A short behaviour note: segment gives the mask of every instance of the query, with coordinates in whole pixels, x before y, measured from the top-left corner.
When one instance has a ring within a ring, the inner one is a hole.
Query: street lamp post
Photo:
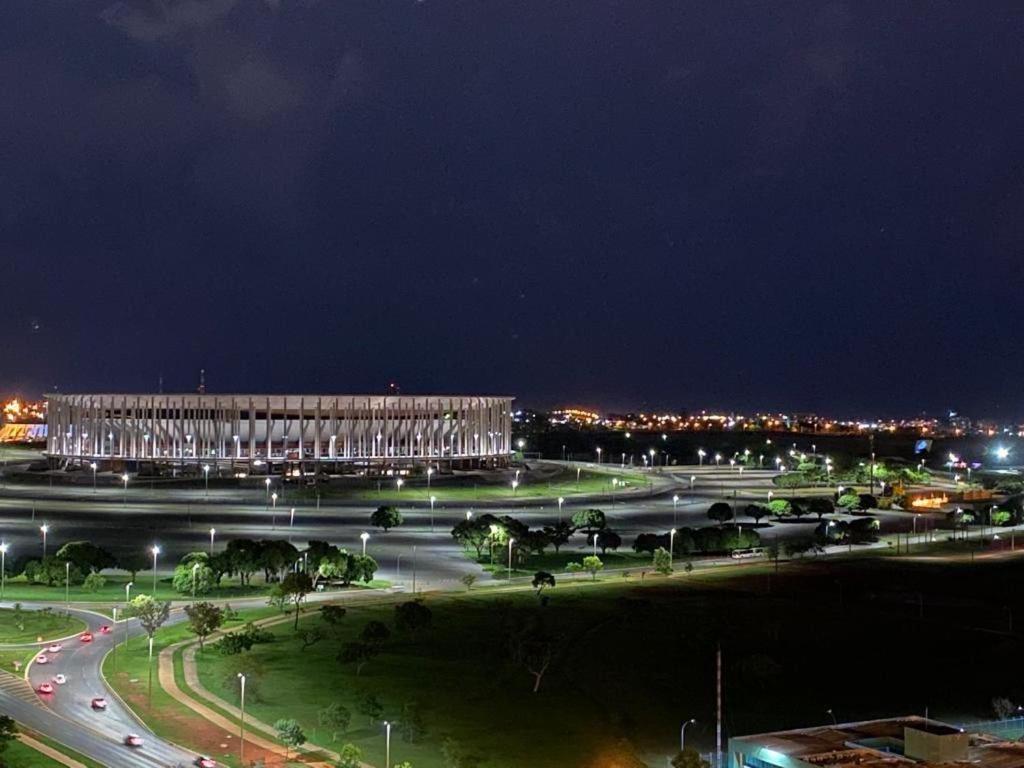
[[[49,524],[44,524],[40,526],[40,530],[42,534],[42,551],[44,560],[46,556],[47,544],[47,536],[49,529]]]
[[[4,598],[6,568],[5,564],[6,554],[10,545],[5,542],[0,543],[0,602],[2,602]]]
[[[127,650],[128,639],[129,641],[128,624],[130,600],[130,591],[134,583],[129,581],[125,586],[126,601],[124,625],[125,625],[124,632],[124,641],[125,647]]]
[[[562,521],[562,510],[565,499],[560,496],[557,501],[558,501],[558,522],[561,523]]]
[[[245,712],[245,690],[246,676],[240,672],[236,674],[240,682],[240,735],[239,748],[240,762],[244,763]]]
[[[367,541],[371,537],[367,532],[363,532],[359,535],[362,542],[362,554],[365,558],[366,554]]]
[[[672,498],[673,506],[673,526],[677,526],[678,522],[677,517],[677,511],[679,498],[678,494],[674,494]]]
[[[385,721],[384,723],[386,730],[386,760],[385,765],[391,766],[390,752],[391,730],[391,724],[389,721]]]
[[[272,530],[276,530],[276,502],[279,495],[275,492],[271,494],[272,504]]]
[[[209,479],[210,464],[204,464],[203,467],[205,487],[204,496],[208,501],[209,495],[208,496],[209,487],[208,481]]]
[[[431,485],[431,478],[434,471],[432,467],[428,467],[426,471],[427,478],[428,492],[429,493]]]
[[[515,539],[510,537],[508,544],[508,578],[511,582],[512,574],[512,549]]]
[[[400,495],[403,484],[404,486],[404,481],[401,477],[396,480],[397,493]]]
[[[690,489],[691,491],[694,489],[695,479],[696,481],[696,476],[692,475],[690,477]]]
[[[432,495],[430,497],[430,524],[431,532],[434,533],[434,513],[436,498],[436,496]]]
[[[601,446],[596,448],[597,459],[597,463],[600,464],[601,462],[601,458],[602,450]]]
[[[209,531],[210,541],[210,556],[212,557],[214,553],[214,541],[216,529],[211,527]]]
[[[157,582],[157,558],[160,552],[160,547],[154,544],[151,549],[153,557],[153,597],[156,598]]]
[[[513,480],[511,483],[512,493],[514,497],[519,484],[518,480]]]
[[[697,453],[698,455],[699,462],[699,466],[702,466],[704,457],[706,456],[706,452],[702,449],[698,449]]]
[[[272,482],[270,477],[266,477],[264,481],[265,487],[265,511],[269,506],[269,501],[270,487]],[[268,466],[268,472],[269,470],[269,464]]]
[[[154,638],[149,635],[148,642],[148,694],[149,704],[151,707],[152,697],[152,666],[153,646]]]
[[[200,567],[200,563],[194,563],[192,569],[192,603],[193,607],[195,606],[197,573]]]
[[[69,599],[69,583],[70,565],[69,561],[65,563],[66,577],[66,607],[69,607],[70,600]]]
[[[685,751],[685,730],[687,725],[696,723],[696,719],[692,718],[683,723],[681,727],[680,736],[680,752]]]
[[[289,533],[288,540],[290,544],[292,537],[292,533],[296,511],[294,507],[290,509],[289,528]]]
[[[124,473],[121,478],[123,482],[123,506],[126,506],[127,500],[127,489],[128,485],[129,477],[128,473]]]
[[[91,462],[90,467],[92,471],[93,487],[93,493],[97,493],[97,470],[98,466],[96,462]]]
[[[670,546],[669,550],[670,558],[670,569],[674,562],[674,538],[677,533],[676,527],[670,530]]]

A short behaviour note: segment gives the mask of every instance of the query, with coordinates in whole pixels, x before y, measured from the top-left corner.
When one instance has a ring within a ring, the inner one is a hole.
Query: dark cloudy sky
[[[205,366],[210,390],[378,391],[394,379],[407,391],[489,391],[521,395],[526,403],[764,407],[886,413],[955,407],[980,414],[1021,415],[1024,210],[1024,12],[1018,2],[741,0],[5,0],[0,18],[0,390],[130,390],[191,389]]]

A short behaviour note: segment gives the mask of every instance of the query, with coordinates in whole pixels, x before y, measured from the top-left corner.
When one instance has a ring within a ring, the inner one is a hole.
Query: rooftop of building
[[[969,763],[973,768],[1021,768],[1024,764],[1024,743],[1004,740],[982,733],[964,733],[961,729],[933,720],[914,716],[784,731],[735,738],[730,740],[730,752],[743,751],[745,746],[752,749],[747,754],[769,764],[810,765],[820,768],[951,768]],[[904,755],[906,728],[935,737],[957,737],[963,735],[967,741],[966,759],[934,760]]]

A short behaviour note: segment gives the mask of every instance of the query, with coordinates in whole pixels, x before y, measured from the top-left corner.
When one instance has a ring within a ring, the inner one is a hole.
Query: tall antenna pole
[[[720,644],[717,651],[717,671],[716,678],[717,700],[716,750],[716,768],[721,768],[722,762],[722,654]]]

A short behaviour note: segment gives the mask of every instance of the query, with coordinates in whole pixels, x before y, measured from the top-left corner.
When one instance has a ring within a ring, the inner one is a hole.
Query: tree
[[[117,558],[117,567],[129,573],[131,581],[136,581],[137,573],[149,567],[150,563],[150,558],[143,553],[134,550],[124,553]]]
[[[380,653],[380,649],[377,645],[363,641],[346,641],[342,646],[341,650],[337,657],[338,662],[349,664],[354,664],[356,668],[356,674],[359,676],[363,667]]]
[[[597,538],[597,545],[601,550],[602,554],[605,554],[607,549],[617,551],[623,542],[620,535],[610,529],[606,528],[592,534]]]
[[[339,734],[344,734],[347,730],[351,722],[351,711],[341,703],[335,702],[319,710],[318,715],[318,721],[321,726],[326,728],[331,734],[332,742],[336,742]]]
[[[371,525],[382,529],[386,532],[392,528],[401,525],[402,521],[402,517],[398,507],[387,505],[378,507],[371,515],[370,519]]]
[[[673,571],[671,554],[664,547],[658,547],[653,554],[653,567],[656,572],[663,575],[668,575]]]
[[[155,633],[168,618],[170,609],[170,602],[161,602],[148,595],[140,594],[131,600],[128,607],[128,614],[139,619],[139,623],[144,629],[148,637],[153,637]]]
[[[203,555],[201,559],[187,556],[175,567],[172,579],[172,586],[180,594],[191,594],[204,595],[212,590],[216,582],[215,573],[208,563],[208,559],[205,553],[191,553],[195,555]]]
[[[395,625],[398,632],[408,633],[415,636],[419,630],[430,628],[432,621],[432,612],[420,599],[401,603],[395,606]]]
[[[94,593],[98,592],[105,586],[106,580],[104,576],[98,573],[94,572],[88,574],[83,581],[83,586],[86,591]]]
[[[824,515],[834,513],[834,504],[828,497],[813,497],[808,502],[808,508],[811,513],[816,515],[820,521]]]
[[[326,638],[326,634],[320,626],[303,629],[297,634],[302,642],[302,650],[304,651]]]
[[[378,646],[390,638],[391,632],[383,622],[372,620],[365,625],[360,635],[360,639],[364,642]]]
[[[286,747],[286,763],[289,757],[289,749],[298,749],[307,740],[303,730],[296,720],[288,718],[283,718],[278,720],[274,724],[274,728],[277,733],[278,738]]]
[[[300,609],[302,601],[313,589],[312,580],[306,572],[292,572],[287,574],[280,584],[281,590],[286,599],[291,601],[294,606],[294,629],[298,631],[298,622]]]
[[[261,557],[260,546],[258,542],[248,539],[235,539],[228,541],[224,553],[228,570],[226,572],[232,575],[237,574],[242,585],[251,584],[251,575],[260,569]]]
[[[184,609],[189,621],[189,628],[199,639],[200,651],[204,648],[205,639],[222,626],[224,619],[224,612],[220,607],[208,602],[198,602],[193,605],[188,605]]]
[[[404,703],[398,723],[399,732],[403,741],[407,743],[418,743],[426,733],[426,726],[419,703],[415,701],[408,701]]]
[[[836,503],[840,507],[852,511],[860,508],[860,496],[853,493],[840,495]]]
[[[484,524],[484,520],[478,519],[469,519],[461,521],[453,527],[451,534],[456,541],[466,549],[474,548],[478,561],[482,556],[483,549],[487,546],[490,533],[489,526]]]
[[[58,560],[54,555],[49,555],[41,560],[30,560],[26,562],[23,571],[28,582],[50,586],[64,585],[66,578],[70,584],[81,584],[84,580],[84,573],[73,563],[66,569],[66,561]]]
[[[368,718],[372,724],[382,716],[384,709],[376,693],[365,691],[359,695],[356,704],[357,711]]]
[[[606,519],[604,513],[598,509],[591,508],[589,509],[579,510],[572,515],[572,525],[575,530],[580,530],[591,532],[602,529],[606,527]]]
[[[671,761],[672,768],[710,768],[710,763],[701,757],[699,753],[693,747],[689,747],[679,752]]]
[[[769,509],[762,505],[758,504],[748,504],[745,509],[745,514],[753,519],[757,524],[762,519],[770,514]]]
[[[1011,718],[1016,713],[1017,708],[1012,701],[1004,697],[994,697],[991,702],[992,708],[997,720],[1006,720]]]
[[[726,522],[733,519],[734,515],[731,505],[725,502],[715,502],[708,508],[707,517],[712,520],[718,522],[720,526]]]
[[[0,752],[4,751],[9,743],[16,737],[17,731],[16,722],[10,717],[6,715],[0,715]]]
[[[441,748],[441,752],[445,768],[478,768],[481,762],[481,758],[466,751],[462,745],[451,737],[447,737],[442,741]]]
[[[335,550],[331,554],[322,558],[318,566],[313,583],[314,589],[321,579],[333,581],[337,580],[341,581],[343,586],[349,586],[352,582],[361,580],[368,584],[372,580],[378,567],[376,561],[371,557],[359,554],[352,554],[345,550]]]
[[[362,752],[358,747],[350,743],[346,743],[339,751],[339,761],[335,764],[335,768],[361,768],[362,764]]]
[[[792,512],[792,505],[789,500],[783,499],[774,499],[768,504],[768,508],[772,515],[779,517],[784,517],[789,516]]]
[[[64,544],[56,553],[55,558],[62,562],[70,562],[84,573],[97,573],[106,569],[113,568],[116,564],[116,560],[110,553],[98,546],[88,541],[75,541]]]
[[[603,569],[604,566],[599,557],[591,555],[583,558],[582,563],[584,569],[591,573],[592,580],[596,581],[596,574]]]
[[[532,585],[536,593],[539,597],[545,589],[549,587],[553,588],[556,583],[555,577],[551,573],[544,571],[539,571],[535,573],[532,581]]]
[[[348,610],[343,606],[329,605],[322,605],[320,609],[320,617],[323,622],[334,628],[339,627]]]
[[[574,531],[572,526],[567,522],[563,521],[559,521],[554,525],[544,526],[543,530],[549,543],[554,547],[557,554],[560,550],[560,547],[568,543],[572,536]]]
[[[461,583],[466,586],[467,591],[471,590],[477,579],[476,575],[472,573],[465,573],[460,579]]]
[[[260,567],[264,570],[264,578],[267,582],[280,579],[282,573],[291,568],[298,559],[299,553],[296,547],[284,540],[264,540],[259,542],[258,558]]]

